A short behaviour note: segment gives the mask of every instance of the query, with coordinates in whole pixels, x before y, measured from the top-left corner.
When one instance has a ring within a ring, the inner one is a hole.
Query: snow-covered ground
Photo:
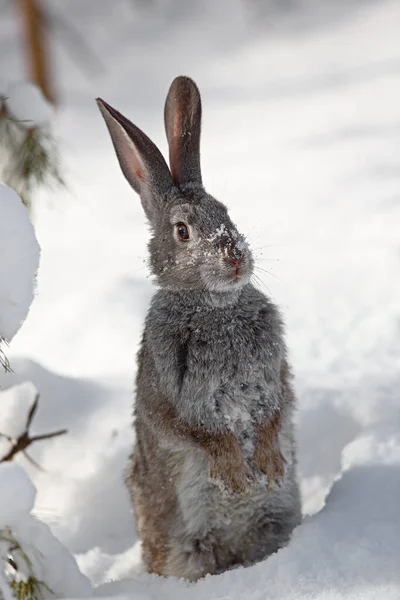
[[[97,587],[97,595],[168,599],[334,600],[348,598],[395,600],[400,596],[400,189],[400,5],[397,0],[294,2],[290,13],[279,3],[254,3],[254,9],[270,8],[251,17],[248,4],[237,1],[186,3],[181,15],[173,0],[161,4],[157,18],[127,2],[51,0],[49,8],[79,30],[101,61],[98,71],[67,54],[60,30],[53,56],[62,103],[56,120],[70,191],[43,195],[35,212],[36,233],[42,250],[37,296],[27,320],[7,351],[15,373],[0,376],[3,388],[28,379],[42,394],[32,433],[67,427],[68,435],[32,446],[31,454],[44,472],[19,459],[37,486],[36,512],[77,557],[82,570],[98,585],[113,579],[128,579]],[[134,439],[130,429],[136,352],[146,308],[153,290],[145,264],[147,233],[140,203],[121,175],[109,139],[93,99],[101,95],[142,127],[166,153],[162,119],[163,101],[170,82],[176,74],[192,75],[203,91],[203,172],[206,188],[229,206],[234,219],[247,234],[259,259],[259,277],[284,312],[299,398],[298,425],[300,474],[306,518],[288,546],[262,564],[209,578],[195,585],[141,574],[135,528],[122,476]],[[18,81],[25,75],[22,54],[16,40],[18,23],[10,3],[0,19],[1,78]]]

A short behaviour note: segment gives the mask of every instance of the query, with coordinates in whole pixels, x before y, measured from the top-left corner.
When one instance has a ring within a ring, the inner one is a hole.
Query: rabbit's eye
[[[184,241],[188,241],[190,240],[190,236],[188,227],[183,223],[180,222],[175,225],[176,232],[179,239],[179,240]]]

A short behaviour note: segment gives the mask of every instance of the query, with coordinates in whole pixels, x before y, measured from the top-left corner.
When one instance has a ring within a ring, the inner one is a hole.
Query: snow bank
[[[31,511],[35,502],[36,490],[33,484],[25,472],[19,465],[12,463],[0,463],[0,529],[9,526],[17,524],[20,518]]]
[[[54,537],[49,527],[30,514],[34,504],[36,494],[36,490],[28,477],[18,464],[0,463],[0,580],[2,576],[1,562],[9,550],[6,539],[11,539],[22,549],[24,556],[19,550],[13,549],[12,555],[21,572],[27,575],[34,575],[36,579],[45,585],[44,597],[59,597],[72,596],[87,597],[92,594],[92,588],[88,579],[80,573],[74,558],[66,548]]]
[[[2,562],[12,546],[18,546],[11,553],[18,567],[18,575],[32,575],[45,585],[44,597],[58,597],[73,596],[86,597],[92,595],[92,588],[88,579],[81,573],[73,556],[54,536],[49,527],[31,514],[36,500],[36,489],[26,473],[18,464],[8,462],[0,463],[0,592],[7,595],[7,589],[3,575]],[[0,392],[0,431],[11,438],[18,436],[25,430],[27,417],[37,392],[36,387],[29,383],[25,383]],[[12,544],[6,541],[12,539]],[[2,451],[0,448],[0,461]]]
[[[0,184],[0,336],[9,341],[14,337],[27,315],[34,296],[34,288],[35,276],[38,271],[40,250],[28,212],[15,191],[4,184]]]
[[[350,418],[358,426],[353,429],[353,439],[348,439],[338,451],[338,472],[322,509],[311,517],[306,517],[301,525],[296,529],[289,545],[263,562],[249,568],[239,568],[218,576],[209,576],[196,584],[141,574],[137,550],[124,553],[117,557],[112,567],[110,557],[91,552],[79,559],[80,566],[96,580],[124,576],[132,579],[101,584],[96,591],[97,596],[125,595],[131,599],[198,600],[345,600],[359,598],[363,600],[395,600],[399,599],[400,579],[398,560],[400,553],[400,524],[398,502],[400,491],[400,410],[392,401],[391,394],[383,394],[381,383],[369,381],[365,387],[376,397],[365,400],[361,414],[357,417],[358,408],[349,414],[347,398],[345,410],[333,405],[320,409],[333,423]],[[332,460],[332,448],[325,458],[323,447],[325,431],[320,438],[314,437],[315,447],[309,447],[308,452],[314,453],[321,469],[331,476]],[[314,471],[308,463],[309,475]],[[354,389],[349,397],[357,395]],[[379,412],[374,412],[379,403]]]
[[[82,597],[88,597],[92,595],[92,587],[89,581],[79,570],[75,559],[69,551],[53,535],[48,525],[29,515],[24,515],[13,528],[13,536],[29,555],[32,565],[32,569],[37,579],[44,582],[57,598],[64,598],[69,596]]]

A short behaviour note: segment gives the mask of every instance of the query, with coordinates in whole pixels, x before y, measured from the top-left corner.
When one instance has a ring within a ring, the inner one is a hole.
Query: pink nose
[[[240,264],[240,260],[229,257],[226,257],[226,261],[233,266],[237,268]]]

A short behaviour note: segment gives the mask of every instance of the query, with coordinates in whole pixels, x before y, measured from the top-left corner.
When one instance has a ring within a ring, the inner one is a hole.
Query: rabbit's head
[[[128,182],[140,196],[143,207],[151,226],[152,236],[149,244],[151,269],[161,287],[175,290],[194,289],[215,292],[225,292],[237,289],[249,281],[253,270],[253,260],[248,244],[232,222],[224,205],[205,192],[203,187],[200,166],[201,101],[197,85],[188,77],[177,77],[173,82],[168,93],[165,105],[165,124],[169,148],[170,170],[158,149],[148,137],[125,117],[101,99],[97,101],[111,136],[121,168]]]

